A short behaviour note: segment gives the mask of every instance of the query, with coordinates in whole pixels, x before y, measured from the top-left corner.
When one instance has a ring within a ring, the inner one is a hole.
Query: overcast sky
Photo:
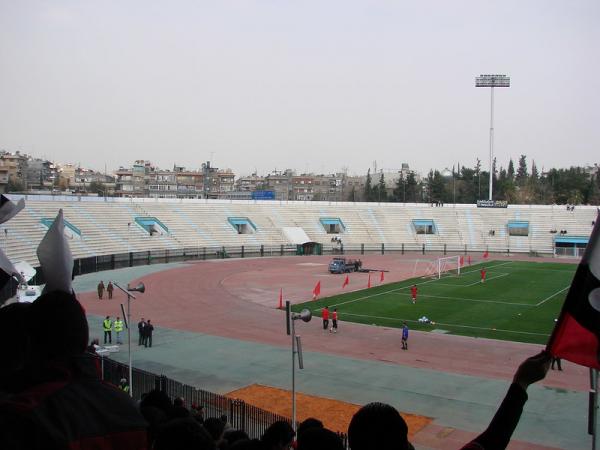
[[[175,164],[196,168],[211,157],[215,167],[232,168],[238,175],[294,167],[297,171],[366,173],[376,160],[378,169],[399,169],[403,162],[420,171],[457,164],[473,166],[478,156],[487,167],[489,163],[490,89],[475,87],[474,78],[481,73],[509,74],[512,87],[495,90],[495,154],[502,165],[524,153],[542,168],[600,163],[600,4],[599,0],[411,1],[296,0],[132,1],[60,1],[0,0],[0,149],[22,152],[108,171],[145,158],[166,169]]]

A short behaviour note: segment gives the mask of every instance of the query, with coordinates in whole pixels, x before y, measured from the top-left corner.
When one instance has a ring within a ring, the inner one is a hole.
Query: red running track
[[[148,275],[138,279],[146,284],[147,291],[136,304],[134,322],[140,317],[151,318],[155,325],[176,329],[287,347],[290,339],[285,333],[284,313],[277,309],[280,286],[283,290],[285,298],[297,302],[310,300],[313,286],[321,279],[321,297],[342,292],[343,275],[329,275],[326,266],[330,256],[297,257],[215,260],[189,263],[185,266]],[[368,326],[340,321],[340,332],[335,335],[323,332],[320,320],[313,320],[309,325],[303,326],[302,335],[305,349],[366,360],[374,360],[445,372],[489,378],[511,379],[518,364],[527,357],[541,350],[543,346],[414,331],[411,336],[409,352],[400,350],[400,329]],[[402,280],[414,276],[415,262],[421,255],[363,255],[364,267],[390,270],[385,275],[385,283]],[[550,371],[543,384],[554,387],[584,391],[588,389],[588,372],[586,368],[563,362],[563,372]],[[116,315],[117,301],[125,295],[116,291],[114,302],[97,300],[95,293],[90,292],[79,295],[88,313],[99,315]],[[368,274],[350,274],[350,285],[345,290],[366,288]],[[373,285],[379,284],[379,273],[372,275]],[[518,259],[513,256],[504,259]],[[339,311],[343,320],[343,310]]]

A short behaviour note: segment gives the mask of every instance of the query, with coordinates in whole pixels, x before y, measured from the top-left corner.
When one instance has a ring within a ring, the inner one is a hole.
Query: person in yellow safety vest
[[[126,393],[129,393],[130,388],[126,378],[122,378],[118,387],[118,388]]]
[[[122,343],[120,335],[123,330],[123,322],[118,316],[114,322],[114,329],[116,333],[116,343],[119,345],[123,344]]]
[[[107,337],[108,339],[108,343],[112,344],[112,329],[113,323],[109,316],[106,316],[106,317],[103,322],[104,340],[104,344],[107,344]]]

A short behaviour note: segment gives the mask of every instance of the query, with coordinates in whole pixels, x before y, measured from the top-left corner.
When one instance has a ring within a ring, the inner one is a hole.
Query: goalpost
[[[459,276],[460,274],[461,266],[460,262],[461,256],[450,256],[448,257],[443,257],[436,260],[431,261],[428,268],[427,268],[425,276],[440,279],[444,276]]]

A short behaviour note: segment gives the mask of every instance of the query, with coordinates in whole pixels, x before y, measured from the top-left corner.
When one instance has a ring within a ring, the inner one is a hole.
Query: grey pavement
[[[124,287],[132,280],[150,274],[186,265],[186,263],[177,262],[175,263],[168,263],[147,265],[110,270],[76,276],[73,282],[73,289],[77,292],[82,292],[95,291],[100,280],[104,280],[106,285],[108,280],[115,281]]]
[[[434,418],[436,424],[479,433],[486,428],[508,388],[507,382],[402,366],[381,362],[355,359],[316,352],[304,348],[304,370],[296,372],[297,390],[303,393],[346,401],[360,405],[373,401],[380,401],[392,404],[401,411]],[[286,389],[291,388],[291,349],[201,334],[156,327],[154,335],[154,348],[140,348],[137,344],[137,328],[133,324],[132,344],[134,367],[166,375],[174,379],[209,391],[224,393],[255,383]],[[529,400],[513,438],[538,444],[572,450],[590,448],[591,441],[587,434],[587,393],[563,390],[534,385],[529,388]],[[91,336],[102,336],[100,316],[89,316]],[[128,358],[126,344],[121,352],[112,354],[115,359],[126,363]]]

